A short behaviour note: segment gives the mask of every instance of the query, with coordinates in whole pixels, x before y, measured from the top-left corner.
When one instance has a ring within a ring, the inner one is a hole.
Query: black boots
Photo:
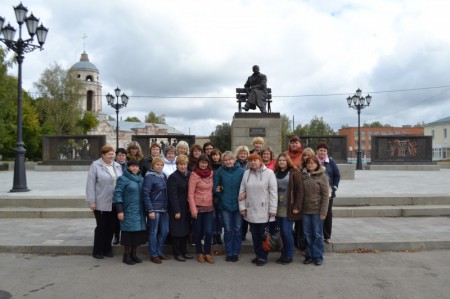
[[[133,259],[130,253],[124,253],[123,258],[123,263],[130,265],[134,265],[136,263]]]

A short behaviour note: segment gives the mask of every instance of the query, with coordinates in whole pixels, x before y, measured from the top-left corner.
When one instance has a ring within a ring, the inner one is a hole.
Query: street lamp
[[[106,97],[108,104],[116,110],[116,151],[119,147],[119,110],[127,105],[128,101],[129,98],[123,92],[121,96],[120,93],[121,91],[118,87],[115,89],[116,103],[114,103],[114,96],[109,93],[106,96]],[[119,104],[119,95],[121,98],[122,104]]]
[[[363,170],[362,164],[361,153],[361,142],[360,121],[360,114],[362,109],[369,106],[372,98],[369,94],[365,98],[361,96],[362,91],[358,88],[355,93],[352,97],[348,96],[347,101],[349,108],[353,108],[353,109],[357,110],[358,116],[358,148],[356,152],[357,153],[357,157],[356,170]]]
[[[5,19],[0,16],[0,27],[3,38],[0,39],[7,47],[9,49],[16,53],[16,58],[18,65],[18,91],[17,124],[17,139],[15,151],[14,180],[13,187],[9,192],[26,192],[30,190],[27,187],[25,165],[25,158],[26,150],[24,146],[22,135],[22,65],[24,58],[24,54],[38,49],[43,50],[43,45],[45,42],[48,31],[42,24],[38,27],[39,20],[31,12],[31,16],[27,16],[28,9],[20,3],[17,7],[13,7],[15,12],[17,22],[19,26],[19,36],[18,40],[14,40],[16,29],[9,24],[3,27]],[[31,38],[24,40],[22,38],[22,25],[26,23],[27,30]],[[33,43],[34,34],[37,36],[38,45]]]

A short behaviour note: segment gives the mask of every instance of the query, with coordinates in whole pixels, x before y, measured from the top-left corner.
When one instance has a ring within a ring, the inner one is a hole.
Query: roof
[[[85,69],[98,71],[97,67],[89,61],[88,54],[85,52],[84,51],[81,55],[80,61],[74,64],[71,68],[72,69]]]
[[[425,125],[427,126],[437,125],[444,124],[449,124],[450,122],[450,116],[443,118],[429,123]]]
[[[175,128],[165,124],[148,123],[136,122],[131,122],[119,121],[119,130],[125,132],[133,132],[132,128],[133,129],[144,129],[145,127],[149,125],[153,125],[161,129],[165,129],[167,130],[167,134],[176,134],[183,135],[185,134],[180,131],[176,130]],[[115,129],[116,127],[116,121],[106,121],[109,125]]]

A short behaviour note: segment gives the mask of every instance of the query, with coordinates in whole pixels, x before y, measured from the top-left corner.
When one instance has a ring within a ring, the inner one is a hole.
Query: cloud
[[[234,102],[235,88],[243,85],[254,64],[258,64],[266,75],[274,97],[272,111],[294,116],[297,123],[307,123],[315,116],[322,117],[337,130],[342,124],[357,125],[357,114],[346,105],[346,97],[359,88],[365,93],[433,86],[448,85],[450,38],[447,31],[450,26],[450,19],[446,16],[450,3],[440,1],[431,5],[422,1],[296,1],[292,0],[168,1],[86,1],[29,0],[24,4],[51,29],[44,51],[27,54],[24,63],[24,87],[29,90],[45,68],[55,61],[69,67],[78,61],[83,49],[83,34],[87,35],[86,50],[92,63],[98,67],[104,95],[118,86],[131,97],[128,107],[121,111],[121,117],[136,116],[142,119],[150,111],[165,115],[168,123],[183,132],[199,135],[209,135],[219,123],[231,122],[238,105]],[[449,94],[443,88],[389,93],[373,93],[373,103],[361,115],[361,121],[390,123],[396,125],[430,122],[446,116],[449,106]],[[11,4],[1,3],[0,8],[7,20],[15,24]],[[114,114],[103,99],[103,112]],[[173,96],[189,98],[156,98]],[[302,97],[278,97],[297,95]]]

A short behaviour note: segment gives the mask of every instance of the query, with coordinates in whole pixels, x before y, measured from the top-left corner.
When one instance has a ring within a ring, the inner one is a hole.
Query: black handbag
[[[283,242],[281,236],[280,229],[276,230],[276,232],[272,234],[270,231],[269,226],[269,222],[267,226],[266,225],[266,230],[263,236],[263,240],[262,245],[263,250],[267,252],[274,252],[281,251],[283,248]]]

